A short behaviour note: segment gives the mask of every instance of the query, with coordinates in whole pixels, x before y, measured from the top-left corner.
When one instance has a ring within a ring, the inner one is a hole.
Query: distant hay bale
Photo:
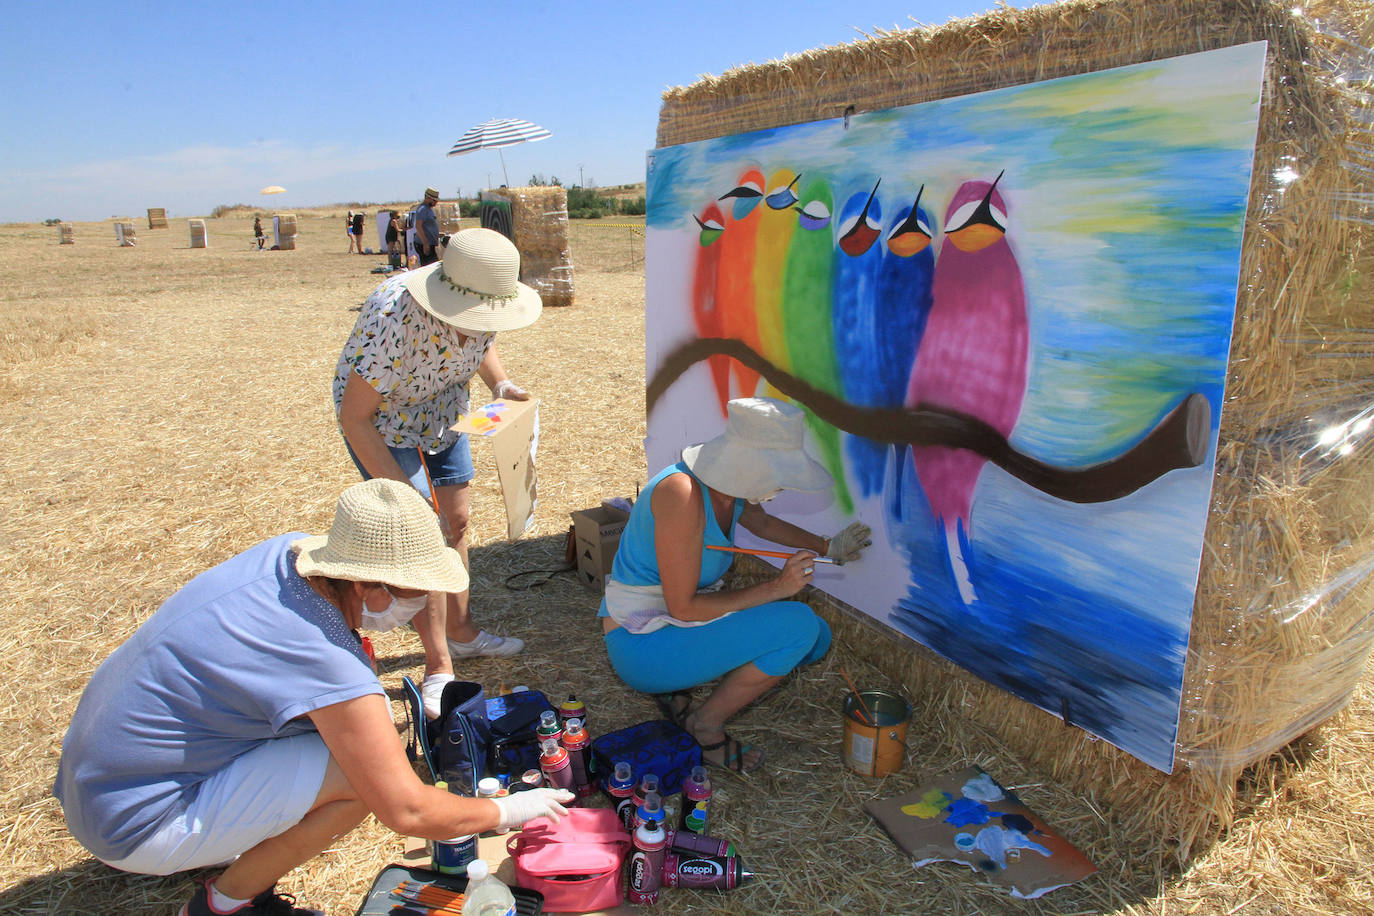
[[[190,236],[190,244],[191,248],[206,248],[208,243],[205,220],[201,219],[192,219],[188,221]]]
[[[148,208],[147,213],[148,229],[168,229],[168,223],[165,208]]]
[[[134,247],[136,244],[136,234],[132,220],[116,220],[113,225],[117,244],[122,247]]]
[[[502,189],[496,192],[483,192],[484,201],[488,194],[498,195],[509,201],[513,239],[521,255],[521,280],[540,293],[544,306],[556,307],[572,305],[574,297],[573,268],[568,238],[567,194],[562,187],[534,186]]]
[[[280,213],[273,216],[274,246],[280,250],[294,250],[296,246],[297,226],[297,219],[295,214],[289,213]]]
[[[1374,44],[1374,5],[1354,0],[1284,3],[1267,0],[1072,0],[1028,9],[1007,8],[942,26],[878,33],[868,39],[734,70],[665,92],[658,127],[659,147],[916,103],[1264,40],[1269,44],[1226,396],[1189,648],[1174,776],[1168,776],[990,686],[836,602],[820,600],[844,650],[863,653],[936,715],[961,715],[978,721],[1051,778],[1109,799],[1129,823],[1173,837],[1182,858],[1231,820],[1240,773],[1343,708],[1362,674],[1374,636],[1374,511],[1369,412],[1374,399],[1374,318],[1370,151],[1374,146],[1367,48]]]
[[[59,235],[59,244],[64,245],[74,244],[74,233],[72,225],[68,223],[63,222],[57,224]]]

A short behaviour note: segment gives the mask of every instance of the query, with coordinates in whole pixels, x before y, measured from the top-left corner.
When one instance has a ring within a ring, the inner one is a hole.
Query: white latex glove
[[[497,830],[506,830],[519,826],[532,819],[545,816],[555,823],[568,812],[564,806],[575,798],[574,793],[564,789],[537,788],[490,799],[495,802],[501,812],[501,818]]]
[[[856,521],[829,539],[826,555],[840,565],[858,558],[863,549],[871,545],[871,528],[861,521]]]
[[[492,392],[495,397],[519,401],[529,400],[529,393],[508,379],[503,379],[496,384]]]

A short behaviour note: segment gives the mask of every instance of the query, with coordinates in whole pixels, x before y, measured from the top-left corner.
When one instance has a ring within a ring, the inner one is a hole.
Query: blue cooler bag
[[[646,773],[653,773],[659,777],[662,795],[666,797],[680,791],[683,781],[702,760],[701,748],[694,738],[681,728],[665,720],[652,720],[598,737],[592,742],[593,774],[598,786],[604,790],[606,781],[613,772],[615,763],[622,760],[630,762],[636,782]]]

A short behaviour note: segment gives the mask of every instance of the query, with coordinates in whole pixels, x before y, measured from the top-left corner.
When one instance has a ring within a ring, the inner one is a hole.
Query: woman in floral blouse
[[[440,261],[387,280],[369,295],[339,359],[333,385],[334,404],[348,451],[365,478],[384,477],[409,482],[436,503],[450,543],[467,561],[468,483],[474,474],[468,438],[451,428],[469,408],[468,380],[477,373],[497,397],[527,401],[529,394],[508,380],[494,344],[495,333],[528,326],[538,318],[542,307],[538,293],[518,281],[519,253],[502,234],[486,229],[466,229],[453,235]],[[425,705],[427,714],[436,715],[443,685],[454,678],[451,657],[510,656],[524,648],[521,640],[483,632],[470,619],[467,591],[454,595],[431,594],[427,611],[413,619],[426,654]]]

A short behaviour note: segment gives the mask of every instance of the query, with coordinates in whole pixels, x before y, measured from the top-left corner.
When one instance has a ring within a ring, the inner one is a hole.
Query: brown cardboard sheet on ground
[[[867,802],[864,808],[913,861],[914,868],[937,862],[959,862],[984,875],[990,882],[1008,888],[1014,897],[1034,898],[1093,874],[1097,868],[1079,851],[984,771],[975,766],[937,779],[906,795]]]
[[[498,399],[472,410],[458,421],[453,428],[476,439],[485,438],[491,441],[506,509],[508,524],[508,537],[513,539],[521,536],[531,524],[537,497],[534,459],[537,439],[537,399],[522,401]]]

